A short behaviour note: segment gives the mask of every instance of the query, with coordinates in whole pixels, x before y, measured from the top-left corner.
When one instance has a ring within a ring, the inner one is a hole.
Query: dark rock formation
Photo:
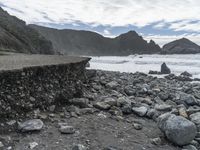
[[[26,53],[32,53],[49,54],[53,54],[53,49],[52,44],[51,42],[47,40],[42,36],[35,30],[26,25],[27,24],[23,21],[15,17],[10,15],[0,7],[0,51],[10,51]]]
[[[171,70],[167,67],[166,63],[163,63],[161,66],[161,74],[170,74],[171,72]]]
[[[148,54],[159,53],[161,50],[159,46],[153,41],[151,39],[150,44],[146,41],[134,31],[131,31],[127,33],[121,35],[115,38],[108,38],[104,37],[101,35],[94,32],[86,31],[69,30],[69,29],[60,30],[34,25],[30,25],[30,26],[38,31],[45,37],[49,40],[52,41],[54,48],[55,49],[57,53],[73,55],[120,55],[141,54]]]
[[[185,38],[181,38],[183,39],[176,40],[167,44],[163,46],[162,51],[163,54],[193,54],[200,53],[200,46]]]

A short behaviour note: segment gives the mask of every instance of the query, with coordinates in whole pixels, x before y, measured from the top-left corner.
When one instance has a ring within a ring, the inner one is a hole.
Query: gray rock
[[[132,112],[132,106],[128,104],[124,105],[121,109],[124,114],[131,114]]]
[[[142,117],[143,116],[145,116],[148,110],[147,107],[143,106],[139,107],[132,107],[132,111],[136,114]]]
[[[150,140],[151,143],[155,145],[161,145],[162,143],[162,142],[161,138],[157,137],[159,138],[154,138]]]
[[[200,125],[200,112],[199,112],[192,114],[189,116],[192,122],[193,122],[197,125]]]
[[[155,120],[159,115],[160,115],[158,111],[154,109],[149,109],[146,115],[148,117]]]
[[[62,123],[59,129],[59,131],[63,134],[74,134],[75,132],[75,130],[73,126],[69,126],[64,124],[62,126]]]
[[[113,81],[112,81],[108,83],[107,82],[106,87],[113,89],[116,89],[119,84],[117,83],[119,82]]]
[[[154,108],[159,111],[171,111],[172,110],[172,106],[171,105],[163,104],[156,104]]]
[[[161,66],[161,74],[170,74],[171,72],[171,70],[167,67],[166,63],[163,63]]]
[[[117,106],[117,102],[114,98],[108,97],[109,98],[105,98],[104,101],[105,103],[111,106]]]
[[[109,146],[107,147],[106,147],[102,150],[123,150],[114,146]]]
[[[93,105],[93,106],[98,109],[103,110],[108,110],[112,107],[110,105],[104,102],[98,102]]]
[[[191,74],[186,71],[183,72],[179,75],[183,76],[192,77],[192,74]]]
[[[0,148],[3,148],[4,146],[4,145],[0,140]]]
[[[87,149],[84,145],[80,144],[76,144],[78,145],[74,145],[72,149],[73,150],[87,150]]]
[[[39,131],[43,128],[44,124],[40,119],[31,119],[33,120],[29,120],[22,123],[18,123],[18,130],[20,130],[22,132],[38,131]]]
[[[135,123],[133,125],[134,129],[138,130],[142,130],[143,126],[141,124]]]
[[[188,146],[184,146],[182,150],[197,150],[197,148],[195,146],[191,145],[186,145]]]
[[[165,134],[169,141],[170,141],[177,145],[181,146],[189,144],[195,137],[197,133],[197,130],[195,124],[192,122],[183,117],[174,115],[169,113],[165,113],[167,114],[161,115],[158,119],[158,126]]]
[[[71,99],[70,98],[69,103],[74,105],[77,106],[82,107],[80,108],[85,108],[89,107],[88,104],[89,104],[89,100],[86,98],[73,98],[75,99]]]

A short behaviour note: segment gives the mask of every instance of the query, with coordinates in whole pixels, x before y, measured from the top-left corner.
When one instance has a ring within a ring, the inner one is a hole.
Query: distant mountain
[[[82,31],[66,29],[62,30],[55,29],[34,25],[29,25],[34,29],[35,29],[40,33],[47,39],[51,41],[53,44],[54,50],[58,53],[72,55],[106,55],[119,55],[142,54],[150,54],[157,53],[161,52],[161,48],[153,41],[151,40],[149,43],[146,41],[134,31],[131,31],[127,33],[121,35],[115,38],[110,38],[104,37],[101,35],[97,33],[88,31]]]
[[[163,54],[193,54],[200,53],[200,46],[189,40],[185,38],[181,38],[183,39],[176,40],[167,44],[163,46],[162,51]]]
[[[26,53],[35,53],[48,54],[52,54],[54,53],[52,43],[49,41],[44,38],[46,37],[44,37],[35,30],[34,29],[27,26],[25,22],[15,17],[10,15],[0,7],[0,51],[12,51]]]

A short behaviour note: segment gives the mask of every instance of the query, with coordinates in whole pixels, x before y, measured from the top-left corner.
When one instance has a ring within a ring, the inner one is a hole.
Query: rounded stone
[[[163,131],[168,139],[169,140],[175,144],[181,146],[189,144],[195,137],[197,133],[197,131],[196,127],[194,123],[181,116],[177,116],[172,114],[168,114],[163,117],[162,115],[160,120],[159,118],[158,124],[159,128]]]

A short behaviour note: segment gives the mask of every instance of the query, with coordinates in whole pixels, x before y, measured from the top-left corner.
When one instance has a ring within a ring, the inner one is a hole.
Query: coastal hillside
[[[44,38],[46,37],[41,36],[37,31],[27,26],[25,22],[15,17],[10,15],[0,7],[0,51],[8,51],[24,53],[30,53],[47,54],[51,54],[55,53],[53,51],[52,43],[49,41]]]
[[[184,38],[178,40],[176,40],[169,43],[163,46],[162,51],[163,54],[193,54],[200,53],[200,46],[193,42],[188,39]]]
[[[149,43],[146,41],[134,31],[130,31],[115,38],[108,38],[101,35],[97,33],[88,31],[83,31],[73,30],[67,29],[61,30],[50,28],[34,25],[29,25],[34,29],[35,29],[40,33],[46,38],[51,41],[56,52],[63,54],[76,55],[95,55],[99,56],[106,55],[120,55],[141,54],[148,54],[159,53],[161,50],[159,46],[153,41],[151,40]]]

